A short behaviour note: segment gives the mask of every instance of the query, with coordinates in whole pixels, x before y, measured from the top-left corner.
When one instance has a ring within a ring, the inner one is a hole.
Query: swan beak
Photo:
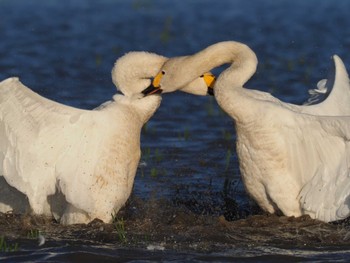
[[[162,90],[160,87],[160,81],[164,73],[163,72],[159,72],[154,78],[150,86],[143,90],[142,93],[146,96],[154,94],[159,94],[163,91]]]
[[[205,73],[200,77],[204,77],[203,78],[208,88],[207,93],[209,94],[207,95],[212,95],[213,97],[214,93],[214,86],[216,78],[212,73],[208,72],[209,73]]]
[[[162,93],[162,89],[159,87],[155,87],[152,82],[151,85],[147,87],[147,88],[142,91],[142,95],[143,93],[145,97],[146,96],[154,94],[158,94]]]

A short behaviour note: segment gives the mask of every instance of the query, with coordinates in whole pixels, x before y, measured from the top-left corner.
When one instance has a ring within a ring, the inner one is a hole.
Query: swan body
[[[130,194],[140,155],[140,131],[143,125],[153,114],[160,104],[160,96],[152,96],[136,101],[121,95],[115,95],[112,102],[98,110],[87,111],[65,106],[41,97],[27,88],[16,78],[10,78],[0,83],[0,111],[1,119],[0,130],[1,138],[0,151],[1,173],[8,184],[27,196],[32,211],[36,214],[51,215],[52,211],[65,210],[56,213],[63,224],[86,223],[97,217],[106,222],[110,221],[112,212],[119,210],[126,201]],[[66,204],[59,204],[59,199],[53,197],[59,193],[63,194]]]
[[[215,97],[219,105],[235,122],[237,137],[237,150],[242,178],[247,191],[263,209],[271,213],[279,211],[288,216],[299,216],[307,214],[314,218],[327,222],[347,218],[350,214],[350,117],[346,117],[350,112],[350,90],[348,74],[341,60],[337,55],[333,57],[335,65],[335,75],[333,80],[324,81],[318,85],[331,89],[327,95],[310,105],[304,105],[300,106],[282,102],[268,93],[254,90],[244,89],[243,86],[255,72],[257,64],[257,59],[253,51],[247,46],[237,42],[229,41],[215,44],[191,56],[183,57],[181,63],[175,66],[181,68],[180,72],[173,71],[173,64],[165,62],[162,68],[165,72],[171,72],[172,78],[181,79],[177,74],[185,74],[189,80],[201,73],[226,63],[232,65],[220,74],[214,86]],[[167,73],[160,82],[164,89],[167,83]]]
[[[150,78],[154,77],[167,59],[152,53],[140,52],[131,52],[120,58],[116,63],[112,71],[113,81],[124,95],[115,95],[112,100],[93,110],[83,110],[63,105],[40,96],[25,86],[15,77],[0,81],[0,212],[11,210],[15,212],[23,212],[31,210],[34,214],[52,215],[63,224],[87,223],[96,218],[109,222],[112,214],[117,212],[125,203],[131,192],[136,171],[140,157],[140,133],[143,126],[159,107],[161,100],[159,95],[144,96],[141,91],[151,84]],[[207,90],[206,84],[200,79],[190,85],[199,84],[195,88]]]

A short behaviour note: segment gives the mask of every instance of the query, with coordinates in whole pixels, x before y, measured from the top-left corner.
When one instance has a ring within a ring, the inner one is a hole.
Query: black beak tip
[[[151,85],[142,91],[142,95],[143,93],[145,97],[146,96],[154,94],[158,94],[162,93],[162,89],[159,87],[155,87],[152,83]]]
[[[151,83],[151,85],[147,87],[147,88],[142,91],[142,95],[143,94],[146,96],[147,95],[155,89],[155,88]]]
[[[214,89],[210,87],[208,87],[207,94],[213,96],[214,96]]]

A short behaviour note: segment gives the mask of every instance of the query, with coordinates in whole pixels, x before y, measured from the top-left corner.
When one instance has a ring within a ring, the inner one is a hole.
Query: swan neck
[[[186,59],[189,65],[193,68],[197,68],[199,72],[195,72],[194,78],[199,75],[211,70],[216,67],[229,63],[232,65],[219,75],[217,82],[224,80],[230,79],[230,84],[236,86],[243,86],[251,77],[255,73],[258,61],[255,53],[246,45],[238,42],[230,41],[226,42],[221,42],[210,46],[192,56],[187,57]]]
[[[204,50],[201,56],[207,56],[208,60],[205,62],[211,67],[220,66],[224,64],[231,63],[229,67],[220,74],[216,81],[214,88],[214,93],[217,101],[221,108],[225,111],[237,122],[248,122],[255,113],[256,106],[255,108],[256,101],[249,96],[249,91],[243,88],[243,86],[251,77],[255,73],[258,61],[254,52],[246,45],[237,42],[229,42],[225,42],[214,45]]]

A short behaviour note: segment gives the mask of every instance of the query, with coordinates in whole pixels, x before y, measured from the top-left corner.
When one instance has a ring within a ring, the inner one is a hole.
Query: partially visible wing
[[[318,82],[316,89],[309,90],[310,95],[311,95],[307,102],[303,105],[297,105],[283,102],[273,96],[269,93],[255,90],[242,89],[249,94],[249,96],[258,100],[273,102],[283,107],[298,113],[303,113],[320,116],[345,116],[350,115],[350,83],[347,71],[341,59],[336,55],[333,56],[334,64],[333,69],[328,79],[324,79]]]
[[[343,219],[350,216],[350,117],[316,117],[305,121],[310,122],[304,126],[305,137],[314,138],[314,141],[311,141],[312,145],[305,145],[309,148],[309,152],[313,151],[316,157],[309,160],[317,159],[319,162],[311,162],[305,165],[304,169],[309,169],[308,165],[314,167],[315,172],[312,178],[303,187],[299,195],[301,207],[314,217],[327,222]],[[307,128],[311,125],[314,133]]]
[[[341,69],[340,64],[343,64],[342,63],[341,59],[337,56],[336,55],[332,57],[333,59],[333,64],[328,73],[328,77],[329,78],[320,80],[317,84],[317,88],[313,89],[309,89],[308,92],[310,96],[306,102],[305,101],[304,105],[312,105],[320,103],[324,101],[329,95],[332,91],[335,85],[335,81],[337,73],[338,70]],[[340,72],[337,74],[341,73],[343,72]]]
[[[301,106],[301,112],[306,113],[318,115],[333,116],[341,116],[350,115],[350,84],[348,74],[344,65],[341,59],[335,54],[333,57],[334,62],[334,66],[331,71],[328,79],[321,80],[317,85],[317,89],[309,90],[311,96],[305,104],[305,106]]]

